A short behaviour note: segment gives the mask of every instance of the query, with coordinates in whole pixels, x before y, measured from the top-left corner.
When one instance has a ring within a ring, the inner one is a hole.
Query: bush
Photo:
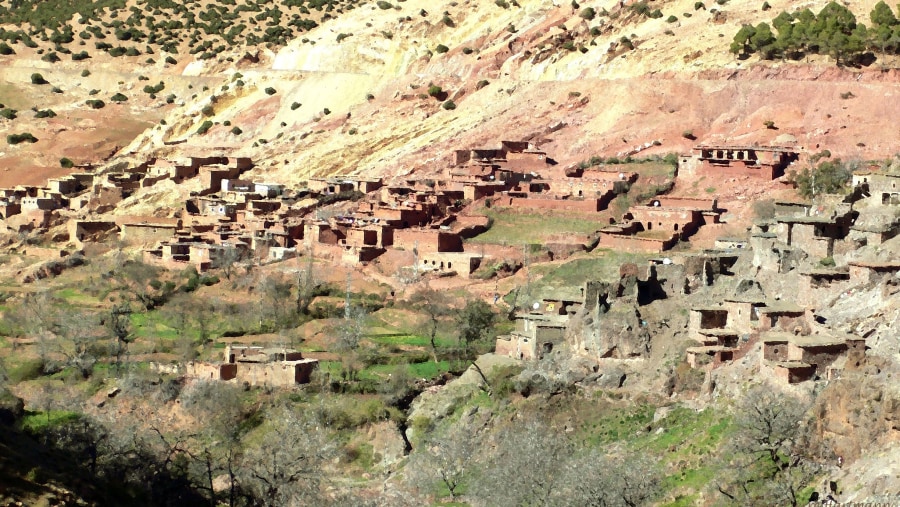
[[[341,42],[345,39],[351,36],[352,34],[343,33],[339,33],[336,37],[336,42],[340,43]]]
[[[81,77],[87,77],[91,75],[91,73],[88,69],[84,69],[81,73]]]
[[[292,111],[297,109],[303,105],[298,102],[293,102],[290,107],[290,108]]]
[[[25,142],[34,143],[38,141],[31,133],[25,132],[27,133],[15,134],[11,134],[7,135],[7,140],[8,144],[12,145],[16,145]]]
[[[775,129],[775,125],[774,121],[770,120],[767,120],[763,122],[763,125],[768,129]]]
[[[82,52],[72,54],[71,57],[73,61],[82,61],[87,59],[90,58],[89,54],[85,51],[80,51]]]
[[[64,93],[63,92],[62,89],[56,86],[55,86],[51,88],[51,93],[60,94]]]
[[[64,157],[60,159],[60,166],[63,168],[70,168],[74,167],[74,164],[72,160],[68,158]]]
[[[466,55],[472,54],[475,51],[471,48],[469,47],[465,47],[462,49],[462,53]]]
[[[449,49],[446,45],[440,44],[438,44],[435,49],[435,53],[441,54],[445,53],[449,51]]]
[[[852,175],[851,170],[839,159],[822,161],[818,166],[813,169],[806,168],[801,173],[793,175],[793,179],[801,195],[806,198],[810,198],[820,194],[838,194],[843,192]]]
[[[432,97],[436,97],[442,94],[443,92],[442,88],[439,86],[435,85],[431,85],[428,89],[428,95]]]
[[[48,84],[48,81],[39,73],[33,73],[30,78],[31,79],[31,83],[37,85],[41,85]]]
[[[1,43],[0,44],[0,55],[11,55],[15,54],[15,52],[7,43],[3,42]]]
[[[213,122],[208,120],[205,120],[198,129],[196,133],[200,135],[204,134],[213,126]]]
[[[214,115],[215,113],[214,107],[211,105],[205,105],[201,110],[201,114],[208,117]]]
[[[692,130],[687,130],[682,133],[682,137],[689,140],[696,140],[696,136],[694,134]]]
[[[666,19],[666,22],[671,23],[673,23],[677,21],[679,19],[676,17],[677,16],[671,15]]]
[[[483,79],[478,82],[475,87],[477,91],[489,85],[490,84],[488,80]]]
[[[110,98],[111,101],[120,103],[128,100],[127,96],[121,93],[117,93]]]
[[[596,15],[596,13],[595,9],[594,9],[590,7],[584,9],[578,14],[581,18],[589,21],[594,19]]]
[[[10,120],[13,120],[17,118],[17,111],[13,109],[9,108],[2,108],[4,109],[0,109],[0,117]]]
[[[388,2],[383,0],[379,0],[378,2],[377,0],[377,5],[380,9],[384,10],[388,10],[393,8],[392,4]]]
[[[86,104],[93,109],[101,109],[105,107],[105,103],[101,100],[97,99],[86,100]]]
[[[177,64],[177,60],[170,56],[167,56],[165,59],[165,63],[172,65],[173,65]]]
[[[264,90],[267,95],[273,95],[277,93],[277,92],[274,88],[270,87],[268,87]]]
[[[443,103],[442,108],[446,110],[455,110],[457,106],[456,105],[452,100],[447,100],[447,101]]]
[[[231,129],[231,133],[234,135],[240,135],[242,134],[242,130],[239,127],[235,126]]]
[[[35,118],[50,118],[55,117],[58,115],[51,109],[46,109],[44,110],[40,110],[36,111],[35,116]]]
[[[52,51],[42,56],[41,60],[46,62],[53,63],[59,62],[61,60],[57,53]]]

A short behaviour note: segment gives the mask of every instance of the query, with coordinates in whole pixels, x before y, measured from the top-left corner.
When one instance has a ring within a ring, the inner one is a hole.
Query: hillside
[[[300,0],[268,1],[0,0],[0,431],[0,505],[447,505],[498,506],[541,505],[803,505],[816,500],[888,500],[897,487],[900,392],[896,389],[900,270],[900,135],[892,119],[900,115],[900,24],[890,7],[875,0],[804,4],[782,0],[645,0],[640,2],[537,0]]]

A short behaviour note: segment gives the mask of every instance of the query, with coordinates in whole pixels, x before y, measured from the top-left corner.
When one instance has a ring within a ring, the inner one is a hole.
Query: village
[[[309,179],[306,188],[294,190],[277,183],[242,178],[254,166],[249,158],[206,156],[175,160],[153,159],[115,171],[96,173],[88,166],[41,186],[3,189],[2,217],[8,232],[43,231],[64,223],[69,237],[56,239],[61,257],[114,238],[123,246],[141,249],[143,262],[176,271],[190,266],[202,273],[239,262],[272,263],[310,254],[349,266],[365,265],[383,256],[400,258],[405,274],[468,277],[489,260],[502,258],[516,249],[507,245],[475,246],[466,241],[490,229],[490,220],[471,205],[567,213],[594,218],[640,178],[624,164],[596,167],[562,166],[530,142],[503,141],[498,148],[458,149],[441,179],[407,179],[393,183],[351,175]],[[567,342],[574,353],[598,359],[643,357],[647,353],[592,345],[569,330],[575,318],[603,322],[605,314],[618,305],[642,306],[660,299],[680,300],[733,282],[735,264],[748,262],[757,272],[779,274],[791,272],[805,279],[795,298],[773,297],[758,284],[690,307],[687,334],[697,344],[686,349],[685,358],[692,368],[712,369],[740,358],[757,343],[763,343],[763,366],[787,383],[836,378],[844,368],[859,368],[865,361],[865,338],[831,331],[816,314],[817,302],[897,272],[900,262],[868,260],[847,255],[865,245],[878,245],[897,235],[900,222],[873,224],[864,220],[856,204],[871,202],[874,208],[897,206],[900,196],[895,175],[866,172],[853,175],[854,194],[826,209],[806,203],[780,203],[773,219],[759,220],[745,238],[720,238],[712,250],[662,255],[704,228],[716,227],[723,212],[715,197],[672,197],[663,193],[633,204],[621,217],[599,225],[593,239],[572,237],[575,247],[563,252],[598,248],[660,255],[645,265],[622,265],[620,282],[611,284],[592,280],[563,294],[548,296],[516,313],[514,332],[497,340],[496,353],[527,361],[538,360]],[[227,348],[223,363],[190,363],[177,369],[190,377],[245,381],[253,385],[291,385],[308,382],[316,362],[291,349]],[[692,155],[679,157],[679,176],[740,177],[769,181],[781,177],[802,154],[787,147],[699,145]],[[164,180],[198,182],[200,190],[192,192],[181,209],[167,217],[111,215],[117,203]]]

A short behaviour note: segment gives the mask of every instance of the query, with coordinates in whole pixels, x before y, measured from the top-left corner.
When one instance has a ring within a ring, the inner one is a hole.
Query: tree
[[[455,320],[459,340],[463,346],[467,357],[469,353],[469,347],[474,343],[492,336],[493,332],[493,327],[496,320],[496,316],[488,304],[479,299],[471,299],[466,302],[464,307],[457,312]]]
[[[425,313],[427,318],[423,325],[425,334],[429,339],[432,351],[432,355],[435,362],[438,362],[437,349],[437,332],[444,318],[449,316],[451,312],[445,293],[427,287],[414,293],[410,298],[410,304],[415,308]]]
[[[238,479],[243,487],[251,494],[259,505],[277,507],[288,505],[320,504],[320,486],[322,479],[322,466],[334,455],[335,447],[321,422],[307,414],[302,414],[288,407],[272,409],[260,431],[261,438],[248,440],[255,443],[247,446],[238,471]]]
[[[794,180],[800,194],[808,199],[820,194],[834,194],[841,193],[845,188],[847,183],[851,180],[852,172],[840,159],[821,161],[818,166],[811,169],[806,167],[798,174],[794,175]]]
[[[752,25],[744,24],[739,30],[734,37],[729,50],[734,54],[747,55],[751,53],[751,40],[757,30]]]
[[[809,451],[810,431],[804,420],[809,404],[783,395],[770,387],[761,385],[750,389],[741,400],[735,413],[735,424],[737,428],[732,439],[723,453],[723,466],[735,471],[730,478],[718,484],[717,489],[728,501],[738,505],[805,505],[805,500],[800,498],[800,492],[809,485],[821,468]]]
[[[127,353],[128,346],[135,338],[132,332],[130,318],[132,311],[130,305],[126,302],[121,302],[110,309],[107,319],[105,323],[115,341],[116,374],[119,375],[122,355]]]
[[[426,439],[416,446],[417,452],[413,453],[412,461],[407,467],[411,474],[410,478],[415,485],[441,483],[454,499],[460,495],[467,474],[471,473],[478,448],[478,441],[469,429],[456,424],[447,426],[444,431],[436,433],[429,433]]]
[[[565,481],[567,477],[565,464],[572,454],[572,445],[562,433],[538,421],[517,421],[500,432],[496,449],[492,452],[488,463],[480,473],[474,475],[470,489],[475,496],[489,505],[500,507],[511,506],[555,506],[572,505],[566,497]]]
[[[593,449],[570,460],[565,466],[568,473],[564,480],[565,496],[571,500],[572,505],[578,505],[604,507],[634,507],[652,504],[660,492],[662,484],[662,475],[657,465],[651,458],[639,454],[619,453],[614,456],[606,455],[607,449]]]

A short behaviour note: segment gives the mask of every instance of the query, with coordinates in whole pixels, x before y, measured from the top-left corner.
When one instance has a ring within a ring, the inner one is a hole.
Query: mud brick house
[[[442,273],[450,273],[454,272],[458,275],[464,278],[469,278],[472,273],[476,271],[482,262],[483,258],[480,254],[463,252],[428,252],[421,255],[419,268],[420,272],[427,272],[432,271]]]
[[[327,178],[310,178],[307,183],[307,187],[309,191],[322,194],[330,194],[343,192],[356,191],[367,193],[377,190],[383,186],[382,178],[364,178],[357,176],[334,176]]]
[[[789,246],[796,246],[814,257],[821,258],[831,257],[835,252],[835,248],[846,250],[851,246],[839,244],[842,239],[846,238],[857,214],[853,211],[840,216],[810,216],[776,217],[775,233],[779,241]]]
[[[895,206],[900,205],[900,174],[892,174],[881,172],[867,172],[855,172],[852,177],[852,183],[855,187],[859,187],[866,193],[878,199],[884,205]]]
[[[120,236],[122,240],[132,244],[145,243],[153,243],[159,241],[170,239],[174,236],[177,230],[181,228],[182,224],[181,220],[176,218],[132,217],[123,217],[115,219],[120,229]]]
[[[518,311],[515,316],[515,327],[509,335],[498,337],[496,341],[495,353],[522,360],[541,359],[565,340],[565,333],[570,317],[584,306],[585,298],[585,288],[572,290],[561,290],[546,294],[542,299],[533,303],[527,311]]]
[[[319,363],[314,359],[305,359],[300,352],[291,349],[275,348],[267,349],[260,347],[228,345],[225,351],[225,359],[223,363],[189,362],[185,368],[185,375],[191,378],[227,381],[233,380],[253,386],[274,387],[288,387],[301,384],[309,383],[311,375]]]
[[[877,261],[853,260],[848,262],[849,268],[849,276],[851,285],[863,285],[879,281],[888,276],[896,276],[900,269],[900,260]]]
[[[394,231],[394,241],[393,246],[396,248],[411,251],[416,250],[421,253],[446,252],[463,252],[463,247],[462,238],[456,233],[439,229],[423,229],[399,229]]]
[[[772,369],[776,377],[788,383],[797,383],[818,378],[831,379],[840,377],[841,371],[846,368],[858,368],[865,362],[865,339],[852,335],[829,333],[802,336],[779,332],[765,333],[761,338],[763,353],[762,357],[763,365]]]
[[[757,309],[759,316],[759,321],[756,328],[761,332],[772,330],[780,330],[805,335],[810,333],[809,325],[807,322],[805,309],[793,303],[779,300],[768,300],[764,306]]]
[[[69,237],[69,241],[73,242],[79,247],[83,247],[85,240],[93,242],[114,233],[118,233],[119,229],[118,225],[113,221],[76,219],[69,219],[67,226]]]
[[[662,197],[658,196],[644,205],[630,207],[628,212],[623,216],[623,223],[600,229],[601,237],[600,244],[605,247],[629,251],[660,252],[670,249],[681,239],[686,239],[697,231],[704,224],[718,222],[719,211],[716,200]]]
[[[748,176],[765,180],[772,180],[783,175],[787,167],[799,158],[799,153],[790,148],[729,145],[702,145],[694,147],[691,157],[681,157],[679,169],[684,175],[693,176],[706,176],[720,178]]]

